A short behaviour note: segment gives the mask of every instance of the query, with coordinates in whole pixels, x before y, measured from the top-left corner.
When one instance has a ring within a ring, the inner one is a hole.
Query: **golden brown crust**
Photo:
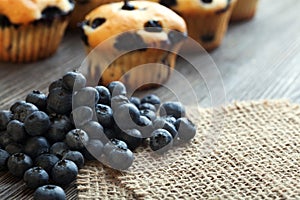
[[[171,30],[176,30],[183,33],[186,33],[186,25],[183,19],[178,15],[171,10],[159,4],[153,2],[143,1],[130,1],[130,4],[134,6],[136,10],[123,10],[121,9],[124,4],[123,2],[113,3],[104,5],[97,8],[90,13],[86,16],[85,20],[91,23],[98,18],[102,18],[106,20],[102,25],[95,28],[93,28],[89,25],[83,25],[84,32],[87,36],[90,47],[95,47],[103,41],[115,35],[132,30],[138,30],[137,33],[144,38],[143,39],[147,44],[156,42],[161,41],[163,37],[167,37],[165,33],[158,33],[148,32],[144,31],[144,27],[146,22],[150,20],[155,20],[160,22],[163,28]]]
[[[4,15],[5,16],[9,19],[11,23],[18,24],[27,24],[31,22],[36,20],[41,19],[43,10],[48,7],[58,7],[62,12],[67,13],[73,10],[74,5],[68,0],[1,0],[0,3],[0,15]]]

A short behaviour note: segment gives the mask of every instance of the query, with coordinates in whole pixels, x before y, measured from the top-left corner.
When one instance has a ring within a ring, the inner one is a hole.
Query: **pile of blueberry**
[[[126,98],[126,87],[120,82],[115,81],[106,86],[86,87],[86,78],[78,72],[69,72],[60,79],[50,84],[48,96],[38,91],[33,91],[26,97],[26,101],[17,101],[7,110],[0,111],[0,170],[8,170],[12,175],[22,178],[28,187],[36,190],[34,194],[34,199],[65,199],[66,195],[60,186],[66,186],[75,180],[79,169],[83,167],[86,160],[98,160],[111,167],[120,170],[126,170],[132,165],[134,158],[133,152],[139,147],[149,145],[152,150],[160,154],[166,152],[173,146],[190,141],[196,135],[196,129],[193,123],[185,117],[185,109],[180,102],[168,102],[161,104],[160,100],[156,95],[150,94],[140,99],[136,97]]]

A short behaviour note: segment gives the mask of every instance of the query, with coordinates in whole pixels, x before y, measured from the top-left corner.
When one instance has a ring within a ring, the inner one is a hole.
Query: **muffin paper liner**
[[[232,13],[231,20],[232,21],[238,21],[249,20],[253,18],[256,12],[257,7],[258,3],[258,0],[238,0],[236,5]]]
[[[212,12],[204,13],[201,12],[197,13],[186,12],[186,13],[181,12],[180,14],[185,20],[187,24],[188,32],[189,36],[201,45],[205,50],[210,51],[218,47],[221,43],[227,30],[231,14],[236,2],[237,1],[232,1],[228,10],[222,13],[217,14],[216,12]],[[187,43],[183,45],[182,49],[183,51],[192,52],[194,48],[192,47],[196,45],[191,42],[187,41]],[[206,38],[206,42],[201,39],[202,37]]]
[[[108,67],[104,66],[100,66],[98,60],[101,55],[101,52],[93,52],[94,56],[89,56],[88,80],[95,80],[100,78],[99,83],[101,85],[106,85],[113,81],[119,80],[123,82],[128,88],[133,89],[146,89],[150,88],[155,87],[166,82],[170,76],[174,68],[176,63],[176,59],[177,55],[174,53],[159,49],[148,49],[145,51],[137,50],[133,51],[121,56],[112,62]],[[176,46],[173,50],[175,52],[179,51],[181,44]]]
[[[40,22],[36,24],[32,24],[16,27],[12,26],[6,27],[0,27],[0,61],[6,61],[18,63],[33,62],[50,56],[55,53],[59,45],[64,34],[64,32],[68,23],[68,19],[57,18],[52,21],[51,25]]]

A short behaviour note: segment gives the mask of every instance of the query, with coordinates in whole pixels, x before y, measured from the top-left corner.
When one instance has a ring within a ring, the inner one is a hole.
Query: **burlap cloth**
[[[77,181],[78,199],[300,199],[300,106],[286,101],[262,101],[258,102],[240,102],[217,110],[205,109],[198,112],[193,112],[189,115],[199,128],[196,138],[188,145],[173,150],[163,157],[154,156],[149,150],[140,151],[136,154],[136,159],[129,172],[117,172],[94,162],[89,164],[81,171]]]

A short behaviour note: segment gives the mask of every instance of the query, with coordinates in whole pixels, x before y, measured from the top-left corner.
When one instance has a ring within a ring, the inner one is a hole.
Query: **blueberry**
[[[49,6],[43,9],[41,14],[43,15],[41,15],[43,20],[44,18],[46,23],[47,22],[50,23],[50,21],[59,16],[62,16],[64,14],[62,10],[55,6]],[[47,20],[49,21],[46,21]]]
[[[67,200],[66,195],[64,191],[61,187],[53,185],[45,185],[45,186],[38,187],[34,193],[34,200]]]
[[[77,91],[85,87],[86,83],[86,79],[81,73],[77,72],[69,72],[63,76],[62,80],[62,84],[65,89],[71,91]]]
[[[134,104],[138,109],[140,106],[141,102],[140,98],[136,97],[132,97],[129,99],[130,103]]]
[[[0,21],[1,24],[0,24],[2,28],[4,28],[14,26],[16,28],[20,27],[18,26],[20,25],[14,24],[9,20],[9,18],[2,14],[0,15],[0,19],[1,23]]]
[[[66,90],[62,88],[55,88],[49,92],[47,99],[47,109],[52,111],[58,114],[64,115],[68,115],[72,110],[72,93],[71,93]]]
[[[79,170],[80,169],[84,166],[84,158],[82,154],[83,153],[81,153],[78,151],[68,151],[63,157],[62,159],[73,161],[77,166]]]
[[[204,3],[212,3],[213,0],[200,0]]]
[[[196,127],[191,121],[186,118],[180,118],[176,120],[175,126],[178,131],[178,136],[181,141],[186,142],[190,140],[195,137],[196,133]]]
[[[27,136],[27,134],[25,130],[24,124],[21,122],[17,120],[13,120],[9,122],[7,126],[7,132],[15,142],[23,142]]]
[[[52,154],[42,154],[37,157],[36,158],[34,161],[34,165],[42,168],[49,174],[51,174],[51,171],[53,167],[59,160],[59,159],[56,155]]]
[[[148,138],[152,135],[151,134],[153,131],[154,130],[152,121],[148,119],[148,118],[144,116],[140,116],[140,118],[137,124],[138,125],[137,129],[142,133],[143,138]]]
[[[127,144],[123,141],[116,139],[111,139],[110,141],[106,143],[103,149],[103,152],[105,156],[108,156],[113,149],[117,148],[126,149],[124,150],[128,149],[128,148]]]
[[[122,95],[119,95],[112,97],[111,102],[111,108],[114,110],[118,108],[120,106],[124,104],[130,103],[130,102],[126,96]]]
[[[30,156],[32,158],[34,158],[44,153],[50,152],[49,151],[49,144],[45,137],[37,136],[28,139],[25,144],[24,150],[26,154]]]
[[[165,6],[168,7],[176,6],[177,4],[177,0],[160,0],[159,2],[160,4]]]
[[[104,133],[109,140],[114,139],[112,138],[116,138],[116,134],[117,135],[115,131],[113,129],[107,128],[108,129],[104,129]]]
[[[13,142],[13,141],[10,135],[5,131],[1,132],[0,133],[0,146],[4,148],[9,144]]]
[[[96,107],[96,115],[99,123],[104,127],[108,127],[108,128],[113,126],[114,122],[113,115],[113,111],[109,106],[101,104],[97,104]]]
[[[88,143],[83,151],[83,153],[84,157],[88,160],[94,160],[98,159],[99,160],[103,152],[103,143],[99,140],[95,139],[91,139]]]
[[[115,148],[108,154],[107,158],[109,166],[115,169],[120,170],[126,170],[132,165],[134,160],[134,156],[132,152],[128,149],[120,148]]]
[[[1,110],[0,113],[0,131],[2,131],[6,130],[7,124],[11,121],[13,116],[11,111]]]
[[[158,118],[152,123],[154,124],[154,128],[157,129],[164,129],[166,130],[171,134],[173,138],[176,138],[178,134],[178,133],[175,126],[171,123],[167,121],[163,118]]]
[[[64,186],[68,185],[73,182],[76,178],[78,173],[78,169],[76,165],[73,161],[67,160],[62,160],[58,162],[57,162],[52,169],[51,175],[52,179],[56,184]]]
[[[39,167],[35,167],[28,169],[25,173],[23,179],[25,183],[29,188],[34,189],[44,185],[48,184],[49,179],[49,175],[48,174],[43,168]]]
[[[2,149],[0,149],[0,171],[6,170],[7,168],[7,162],[10,156],[10,154],[6,151]]]
[[[127,10],[130,11],[135,10],[135,7],[128,2],[130,0],[125,0],[124,3],[124,4],[121,9],[123,10]]]
[[[104,22],[105,24],[106,19],[104,18],[97,18],[93,20],[91,24],[91,26],[93,29],[97,28],[103,24]]]
[[[80,128],[85,131],[88,135],[89,138],[92,139],[98,139],[105,142],[105,140],[107,140],[106,136],[105,136],[103,128],[99,123],[94,121],[91,121],[89,122],[83,126],[81,127]]]
[[[16,143],[12,143],[8,144],[5,148],[5,149],[9,154],[22,153],[24,152],[24,146],[20,144]]]
[[[173,141],[172,135],[166,130],[164,129],[156,129],[152,134],[150,140],[150,148],[154,151],[158,153],[163,153],[167,151],[172,147]]]
[[[47,96],[43,93],[37,90],[35,90],[33,91],[27,95],[26,100],[26,102],[34,104],[39,110],[44,110],[42,111],[46,110],[47,104]]]
[[[140,112],[136,107],[136,106],[130,103],[128,103],[120,106],[115,110],[113,114],[115,122],[116,122],[117,126],[124,130],[128,129],[133,128],[136,126],[135,123],[139,123],[138,122],[140,118]]]
[[[110,83],[109,83],[107,87],[109,90],[112,97],[119,95],[123,95],[126,96],[127,92],[125,85],[122,82],[118,81],[114,81]]]
[[[27,117],[24,122],[24,126],[27,133],[32,136],[36,136],[45,134],[49,129],[51,124],[49,117],[47,114],[41,111],[38,111],[34,112]]]
[[[32,160],[28,155],[21,153],[16,153],[9,157],[7,164],[9,171],[11,174],[17,177],[23,177],[25,171],[32,167],[33,163],[32,164]]]
[[[156,108],[153,104],[147,103],[142,103],[139,108],[141,110],[146,110],[144,109],[150,110],[154,112],[156,112]]]
[[[16,109],[19,105],[23,105],[26,104],[26,101],[17,101],[10,107],[10,111],[14,114],[16,110]]]
[[[141,116],[144,116],[148,118],[149,120],[154,121],[157,117],[155,112],[151,110],[145,109],[146,110],[141,110],[140,112]]]
[[[30,103],[23,103],[25,104],[21,104],[15,108],[14,115],[14,119],[18,120],[22,122],[24,122],[27,117],[28,116],[34,112],[39,110],[38,109],[35,105],[34,105]]]
[[[53,82],[49,85],[48,90],[50,93],[53,89],[60,88],[64,85],[63,84],[62,79],[59,79]]]
[[[76,108],[82,106],[87,106],[93,108],[94,108],[97,103],[99,99],[99,94],[97,90],[95,88],[91,87],[86,87],[81,89],[73,95],[73,108]]]
[[[215,39],[215,35],[213,34],[204,34],[206,35],[201,35],[200,37],[201,41],[206,43],[213,42]]]
[[[147,50],[148,45],[147,44],[143,39],[143,37],[139,34],[135,32],[125,32],[116,37],[114,45],[114,48],[120,51],[132,51],[133,49],[136,50],[143,51]]]
[[[144,25],[144,30],[148,32],[161,32],[163,31],[162,24],[160,21],[154,20],[151,20],[147,21]]]
[[[88,134],[84,131],[80,129],[76,129],[69,131],[66,136],[66,142],[68,146],[69,146],[71,150],[80,150],[84,148],[87,144],[89,139]]]
[[[142,144],[143,140],[143,137],[140,131],[136,129],[131,129],[127,130],[121,132],[123,133],[118,134],[118,139],[119,139],[125,142],[130,150],[133,151]]]
[[[175,125],[176,119],[175,117],[171,116],[164,116],[160,118],[163,119],[168,122],[174,125]]]
[[[52,143],[53,143],[65,140],[65,135],[73,128],[71,123],[68,117],[64,116],[60,116],[55,118],[54,118],[51,120],[52,122],[47,134],[45,134],[46,138]]]
[[[180,102],[166,102],[162,104],[160,108],[160,116],[164,116],[169,115],[175,117],[177,119],[181,117],[184,117],[186,114],[185,108],[183,106]]]
[[[52,109],[48,106],[47,105],[46,112],[49,116],[56,115],[58,114]]]
[[[80,127],[89,122],[93,120],[93,111],[90,107],[86,106],[80,106],[72,111],[71,116],[73,117],[71,117],[73,121],[76,126],[76,127]]]
[[[159,108],[161,102],[159,98],[159,97],[154,94],[149,94],[145,96],[141,99],[141,103],[149,103],[155,106],[157,110],[158,107]]]
[[[108,90],[109,89],[103,86],[97,86],[94,88],[98,91],[99,97],[98,104],[110,105],[111,97],[110,91]]]
[[[64,154],[69,151],[69,149],[68,145],[64,142],[57,142],[53,144],[50,148],[50,153],[55,155],[60,158],[63,157]]]

